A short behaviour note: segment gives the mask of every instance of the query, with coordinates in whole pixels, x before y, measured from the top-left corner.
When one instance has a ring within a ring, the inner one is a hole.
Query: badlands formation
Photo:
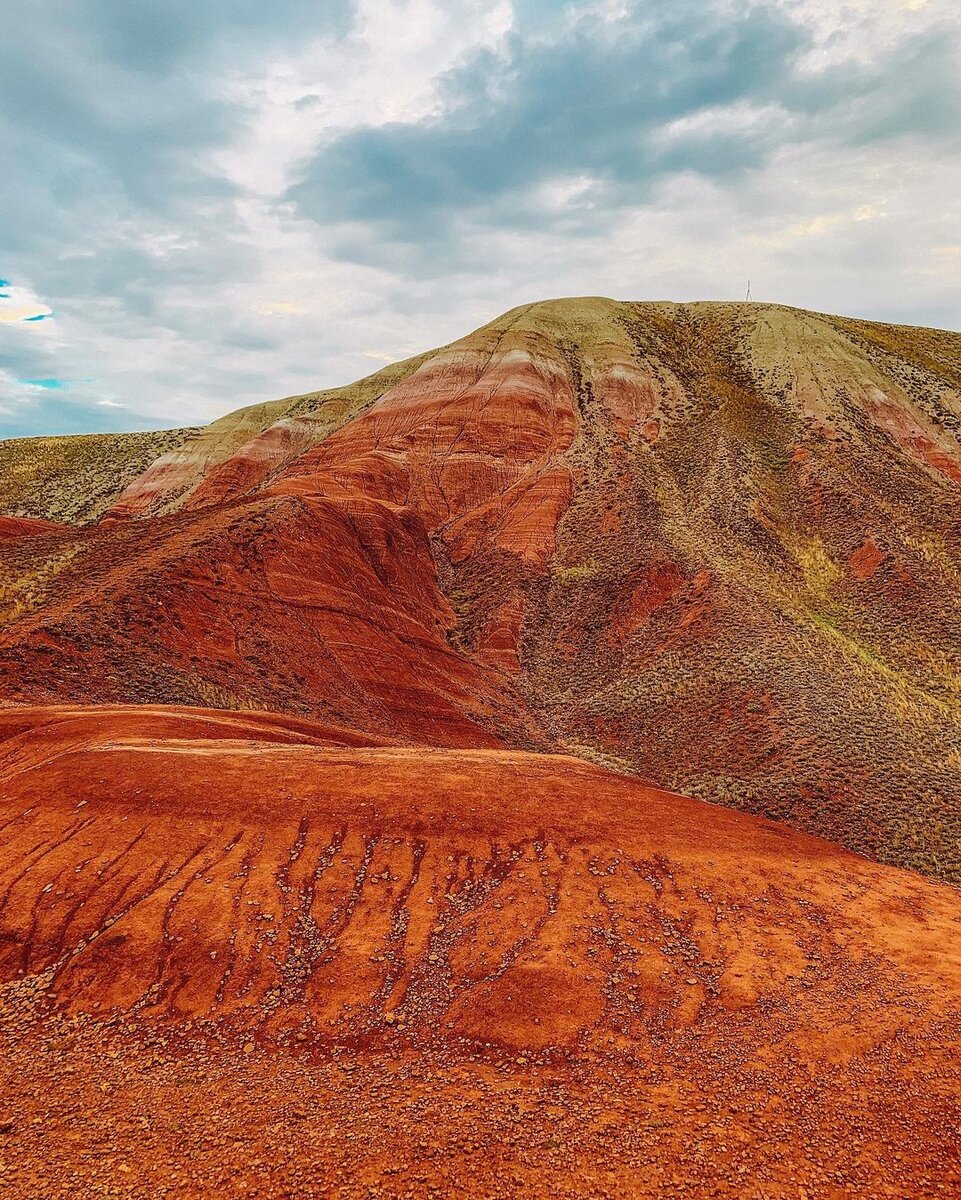
[[[453,344],[346,387],[244,409],[198,431],[0,444],[0,1187],[15,1196],[487,1196],[950,1197],[961,1191],[961,847],[961,336],[756,305],[619,303],[595,298],[526,305]]]

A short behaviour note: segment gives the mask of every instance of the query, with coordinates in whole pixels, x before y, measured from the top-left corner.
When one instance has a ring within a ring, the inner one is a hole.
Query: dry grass
[[[80,524],[95,520],[115,501],[125,486],[159,456],[183,445],[196,431],[188,428],[162,431],[125,434],[104,434],[0,440],[0,515],[31,517]]]

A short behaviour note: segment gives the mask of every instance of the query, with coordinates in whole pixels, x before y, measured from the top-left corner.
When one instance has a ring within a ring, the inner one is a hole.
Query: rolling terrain
[[[0,460],[19,464],[0,484],[0,1191],[19,1198],[535,1195],[765,1198],[956,1197],[961,1184],[961,667],[961,334],[874,324],[766,305],[621,303],[592,297],[524,306],[456,342],[344,388],[253,406],[197,430],[102,443],[62,438],[0,445]]]
[[[953,1196],[961,1182],[957,1152],[961,975],[961,902],[955,890],[875,863],[778,825],[661,791],[576,759],[514,751],[417,749],[383,745],[297,719],[170,708],[54,708],[7,712],[0,721],[0,896],[0,1081],[6,1177],[17,1196],[99,1195],[151,1195],[151,1175],[175,1195],[322,1195],[335,1180],[344,1194],[507,1194],[759,1196]]]
[[[162,454],[172,454],[199,431],[191,429],[126,434],[105,434],[0,440],[0,509],[6,517],[57,522],[81,523],[95,520],[114,503],[127,484],[136,479]]]

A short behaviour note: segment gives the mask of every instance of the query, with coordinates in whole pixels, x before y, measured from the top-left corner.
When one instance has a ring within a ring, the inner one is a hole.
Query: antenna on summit
[[[748,280],[746,294],[745,299],[746,303],[751,301],[751,282],[752,281]]]

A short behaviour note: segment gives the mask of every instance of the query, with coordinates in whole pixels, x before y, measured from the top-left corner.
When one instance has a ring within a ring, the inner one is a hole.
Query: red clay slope
[[[540,565],[551,555],[554,526],[571,493],[570,473],[549,464],[570,445],[574,427],[572,392],[560,366],[547,355],[542,372],[524,354],[489,351],[437,357],[382,396],[374,407],[313,451],[302,454],[268,491],[250,493],[251,473],[234,469],[234,458],[210,470],[179,516],[154,519],[149,529],[111,522],[79,539],[76,561],[57,577],[64,591],[10,629],[6,656],[0,651],[0,679],[8,695],[36,699],[184,701],[296,708],[387,737],[440,745],[545,745],[523,700],[495,664],[466,657],[450,644],[457,612],[439,586],[432,533],[454,513],[474,514],[445,533],[447,552],[454,560],[479,550],[479,526],[495,522],[499,531],[486,542]],[[116,512],[126,512],[132,503],[132,487]]]
[[[35,537],[57,532],[62,527],[56,523],[32,518],[21,518],[0,516],[0,540],[22,538]]]
[[[870,862],[786,828],[666,793],[567,757],[506,752],[345,746],[343,732],[270,716],[167,710],[50,710],[9,712],[0,718],[0,972],[4,1018],[0,1065],[14,1133],[1,1146],[19,1196],[86,1195],[119,1182],[121,1195],[150,1195],[149,1172],[163,1162],[165,1183],[179,1195],[351,1194],[534,1194],[777,1196],[953,1196],[961,1185],[957,1140],[961,1017],[961,896],[954,890]],[[95,1101],[97,1138],[112,1155],[84,1153]],[[42,1148],[27,1132],[35,1113],[50,1136]]]
[[[0,656],[0,685],[9,696],[94,702],[163,700],[236,707],[294,708],[339,725],[429,744],[496,746],[504,739],[529,740],[522,704],[497,674],[457,653],[446,640],[455,618],[437,583],[426,532],[415,513],[357,495],[350,497],[278,497],[104,530],[79,530],[72,539],[50,539],[49,555],[68,564],[57,578],[61,593],[8,629]]]

